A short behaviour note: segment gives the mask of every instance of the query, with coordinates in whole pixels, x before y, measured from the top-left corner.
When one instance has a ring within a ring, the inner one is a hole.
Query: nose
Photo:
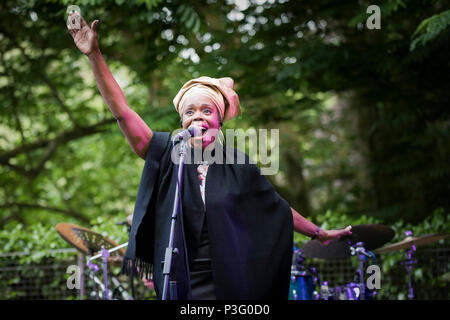
[[[192,118],[192,122],[200,121],[204,121],[204,114],[200,111],[195,111],[195,112]]]

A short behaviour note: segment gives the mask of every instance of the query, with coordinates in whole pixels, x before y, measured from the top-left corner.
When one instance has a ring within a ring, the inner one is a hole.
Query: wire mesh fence
[[[58,251],[68,253],[68,258],[61,259],[56,256],[41,259],[39,262],[23,263],[23,257],[34,253],[12,253],[0,255],[0,299],[25,299],[29,300],[40,299],[58,300],[63,299],[97,299],[99,290],[97,290],[95,283],[85,272],[83,289],[69,289],[68,280],[71,275],[68,271],[68,266],[80,264],[80,258],[75,249],[64,249]],[[442,243],[417,248],[414,257],[417,262],[413,267],[412,284],[415,299],[449,299],[450,241],[446,240]],[[358,257],[352,257],[348,259],[331,260],[305,259],[305,266],[316,268],[320,281],[327,281],[330,288],[345,285],[355,281],[359,265]],[[404,265],[397,263],[385,273],[381,267],[381,287],[377,292],[376,299],[384,299],[395,300],[408,298],[408,274]],[[134,279],[132,284],[129,277],[120,274],[120,267],[111,265],[108,286],[110,292],[114,292],[114,297],[120,299],[124,298],[111,280],[112,276],[116,277],[125,291],[131,295],[134,284],[134,300],[155,299],[155,292],[140,279]],[[378,257],[377,265],[383,266],[383,259],[389,259],[389,253]],[[104,282],[102,267],[95,275],[99,281]]]
[[[89,275],[87,266],[79,280],[81,281],[79,288],[70,285],[72,282],[70,277],[76,273],[70,271],[69,266],[73,266],[80,267],[80,262],[84,264],[85,260],[84,256],[81,260],[75,249],[69,250],[53,250],[52,253],[59,252],[71,253],[68,258],[60,259],[56,257],[45,258],[38,262],[34,263],[23,262],[25,256],[31,254],[23,253],[12,253],[0,255],[0,299],[29,300],[37,300],[41,299],[52,300],[98,299],[103,297],[100,289]],[[125,299],[127,296],[120,293],[120,289],[122,289],[131,296],[132,290],[132,285],[134,286],[134,299],[155,299],[154,289],[147,287],[141,279],[134,278],[132,283],[130,278],[120,274],[120,266],[110,266],[109,269],[107,286],[110,293],[108,297],[118,299]],[[101,263],[95,262],[100,265],[99,270],[94,275],[101,284],[104,284],[103,271]],[[113,276],[120,283],[120,287],[112,280]],[[82,270],[83,266],[79,269]]]

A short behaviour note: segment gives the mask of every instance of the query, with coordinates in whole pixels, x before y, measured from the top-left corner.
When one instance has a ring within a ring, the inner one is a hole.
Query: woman
[[[175,246],[178,250],[172,267],[173,277],[177,284],[177,299],[286,299],[288,295],[293,231],[319,239],[323,244],[342,236],[351,234],[351,227],[339,230],[322,230],[295,211],[277,193],[255,165],[249,163],[248,158],[245,154],[246,164],[220,164],[208,162],[185,164],[181,189],[182,210],[176,225]],[[177,166],[171,159],[173,146],[168,133],[153,132],[147,125],[127,104],[124,94],[112,76],[100,52],[96,30],[97,20],[92,23],[90,29],[82,17],[73,12],[68,19],[80,19],[80,29],[73,29],[74,23],[68,23],[68,29],[80,51],[88,57],[97,82],[98,88],[134,152],[146,161],[137,195],[131,232],[124,267],[125,271],[136,265],[141,273],[147,275],[152,271],[158,298],[160,298],[163,284],[162,264],[170,230],[170,218],[177,178]],[[193,125],[202,128],[202,135],[191,138],[190,153],[197,148],[204,150],[214,146],[213,152],[230,152],[235,157],[242,155],[239,151],[222,147],[216,141],[216,134],[224,122],[240,114],[239,99],[233,88],[232,78],[219,78],[200,77],[187,82],[174,99],[175,108],[180,113],[181,126],[185,129]]]

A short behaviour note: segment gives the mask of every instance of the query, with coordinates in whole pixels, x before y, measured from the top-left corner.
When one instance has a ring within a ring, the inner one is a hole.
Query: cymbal
[[[446,238],[450,237],[450,234],[430,234],[420,237],[412,237],[410,236],[401,241],[382,248],[380,248],[374,251],[376,253],[385,253],[404,249],[408,249],[415,245],[415,247],[433,243]]]
[[[322,245],[319,240],[311,240],[301,249],[305,257],[326,259],[330,260],[347,258],[351,256],[351,251],[349,247],[363,241],[363,245],[366,250],[373,250],[380,247],[394,238],[395,233],[393,229],[387,226],[379,224],[372,224],[370,225],[360,225],[352,227],[352,235],[342,237],[339,239],[332,240],[328,245]]]
[[[122,266],[123,264],[123,256],[117,255],[112,255],[114,252],[108,257],[108,263],[113,265],[116,266]]]
[[[77,250],[86,255],[94,255],[100,253],[103,245],[105,249],[111,249],[120,245],[115,242],[102,235],[84,227],[68,223],[58,223],[56,226],[56,230],[62,238],[77,249]],[[108,261],[115,263],[119,263],[125,253],[122,247],[121,249],[111,252]]]

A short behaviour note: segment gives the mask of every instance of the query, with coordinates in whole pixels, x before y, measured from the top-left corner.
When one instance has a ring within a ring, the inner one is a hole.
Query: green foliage
[[[4,229],[0,230],[0,244],[3,248],[2,253],[24,253],[18,256],[18,264],[25,265],[38,264],[49,258],[57,259],[62,261],[73,256],[74,252],[57,252],[56,249],[66,248],[70,247],[59,235],[55,230],[54,226],[37,223],[31,228],[24,228],[22,224],[18,224],[13,228]]]
[[[441,0],[381,0],[381,30],[365,29],[366,9],[373,2],[299,1],[251,1],[243,7],[223,1],[159,0],[107,1],[103,0],[7,1],[0,4],[0,220],[3,241],[11,251],[32,250],[33,238],[25,238],[16,244],[8,240],[8,231],[20,236],[19,224],[32,235],[34,231],[50,234],[40,248],[65,245],[52,230],[58,222],[72,222],[106,233],[119,243],[126,241],[126,232],[113,224],[132,213],[143,162],[131,150],[98,91],[88,59],[76,50],[65,24],[67,5],[79,5],[88,24],[97,19],[101,50],[114,76],[124,91],[128,103],[154,131],[171,131],[178,128],[178,118],[171,101],[185,80],[203,75],[234,78],[244,115],[226,123],[225,128],[280,128],[280,172],[269,178],[277,190],[295,209],[326,227],[342,227],[348,224],[381,223],[395,226],[398,233],[404,228],[414,227],[418,233],[425,232],[425,222],[436,208],[450,209],[448,181],[450,177],[449,92],[447,88],[449,69],[448,2]]]
[[[436,14],[426,19],[420,23],[413,35],[413,39],[410,46],[410,51],[414,51],[418,44],[425,46],[429,42],[435,39],[444,31],[449,27],[450,23],[450,10],[448,10],[437,14]]]
[[[185,27],[195,33],[199,31],[201,23],[200,18],[195,9],[184,4],[182,4],[176,9],[175,14],[179,17],[179,21],[185,25]]]

